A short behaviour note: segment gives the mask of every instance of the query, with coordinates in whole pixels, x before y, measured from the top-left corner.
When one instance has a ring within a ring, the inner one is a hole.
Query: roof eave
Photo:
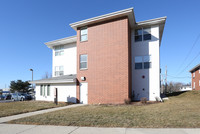
[[[200,64],[197,65],[190,70],[188,71],[192,73],[193,71],[199,68],[200,70]]]
[[[122,10],[115,12],[114,12],[107,14],[95,17],[88,19],[87,19],[73,23],[70,24],[71,27],[75,30],[77,30],[78,27],[81,27],[89,25],[94,23],[101,22],[108,20],[117,18],[121,17],[126,16],[129,18],[129,22],[132,28],[134,26],[135,22],[135,18],[133,8],[129,8],[127,9]]]
[[[59,81],[31,81],[28,83],[35,84],[59,84],[70,83],[74,83],[77,81],[73,80],[61,80]]]
[[[69,37],[63,38],[56,40],[51,41],[44,43],[47,47],[52,49],[54,46],[62,45],[67,44],[76,43],[77,39],[77,36],[71,36]]]

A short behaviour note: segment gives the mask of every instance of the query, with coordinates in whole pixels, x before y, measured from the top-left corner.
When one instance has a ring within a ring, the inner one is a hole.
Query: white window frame
[[[195,72],[193,72],[193,78],[195,78]]]
[[[88,55],[86,54],[81,54],[79,57],[79,66],[80,70],[84,70],[88,69]],[[87,61],[81,61],[81,56],[82,56],[85,55],[87,56]],[[87,63],[86,66],[86,68],[81,68],[81,63]]]
[[[195,81],[193,84],[193,89],[195,89]]]
[[[200,73],[200,68],[199,70],[199,75]]]
[[[54,70],[55,68],[54,73],[55,76],[60,76],[64,75],[64,66],[55,66]]]
[[[80,29],[80,42],[88,41],[88,28],[86,27],[84,27]],[[83,38],[81,37],[86,36],[86,39],[84,41]],[[82,31],[85,30],[86,30],[86,33],[83,34]]]
[[[60,56],[64,55],[64,45],[59,45],[61,46],[56,46],[54,47],[55,55],[56,56]]]
[[[152,32],[151,27],[146,27],[148,28],[144,28],[136,29],[135,32],[134,38],[135,42],[146,41],[148,41],[152,40],[152,34],[151,30]],[[145,35],[149,35],[148,34],[144,34],[144,30],[146,29],[150,29],[150,31],[151,39],[146,39],[145,41],[144,37]],[[137,41],[135,39],[136,36],[142,36],[141,40]],[[136,35],[136,32],[137,30],[141,30],[142,32],[142,34],[138,35]]]
[[[135,70],[146,69],[151,69],[152,67],[152,62],[151,58],[152,60],[151,55],[145,55],[143,56],[135,56]],[[149,57],[149,62],[148,60],[149,64],[150,64],[149,67],[150,68],[145,68],[144,64],[148,61],[146,61],[145,62],[145,57],[149,56],[147,57]],[[142,68],[140,68],[136,69],[136,63],[140,63],[141,64],[142,62]],[[141,61],[136,61],[136,58],[140,58],[143,60]]]

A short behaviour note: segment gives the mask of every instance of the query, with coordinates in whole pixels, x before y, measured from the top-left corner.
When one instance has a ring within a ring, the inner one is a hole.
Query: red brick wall
[[[88,104],[95,104],[102,103],[100,104],[111,103],[124,103],[124,99],[128,99],[130,95],[131,89],[131,62],[130,58],[131,58],[130,54],[131,50],[130,36],[130,31],[128,23],[128,18],[119,18],[121,19],[114,20],[107,22],[96,24],[97,25],[88,26],[88,41],[84,42],[80,42],[80,30],[77,30],[77,66],[78,64],[77,71],[77,78],[79,82],[82,82],[80,78],[83,76],[87,77],[85,82],[88,82]],[[88,70],[79,70],[79,58],[80,54],[88,54]],[[79,86],[77,86],[77,97],[79,100],[80,96]]]
[[[195,73],[195,77],[193,79],[193,73],[191,73],[192,75],[192,83],[191,83],[193,91],[194,90],[200,90],[199,82],[200,78],[200,75],[199,70],[196,70]],[[194,86],[194,81],[195,83],[195,89],[193,88]]]

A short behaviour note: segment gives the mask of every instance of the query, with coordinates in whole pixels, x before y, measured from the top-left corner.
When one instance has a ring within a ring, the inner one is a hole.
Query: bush
[[[142,97],[140,101],[142,102],[140,103],[146,104],[147,102],[147,98],[143,97],[143,99]]]
[[[124,103],[127,104],[131,104],[131,99],[129,97],[128,99],[124,99]]]

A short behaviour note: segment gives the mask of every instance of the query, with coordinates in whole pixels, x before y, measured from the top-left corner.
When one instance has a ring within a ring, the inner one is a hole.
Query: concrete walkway
[[[74,105],[69,105],[67,106],[54,108],[42,110],[38,111],[32,112],[21,114],[10,116],[0,118],[0,123],[4,123],[9,121],[22,118],[31,116],[35,115],[42,114],[55,111],[60,110],[71,108],[76,107],[83,106],[87,104],[72,104]]]
[[[0,134],[200,134],[200,129],[168,129],[170,128],[161,129],[135,128],[107,128],[89,127],[82,127],[64,126],[53,126],[35,125],[27,125],[9,124],[0,124]]]

